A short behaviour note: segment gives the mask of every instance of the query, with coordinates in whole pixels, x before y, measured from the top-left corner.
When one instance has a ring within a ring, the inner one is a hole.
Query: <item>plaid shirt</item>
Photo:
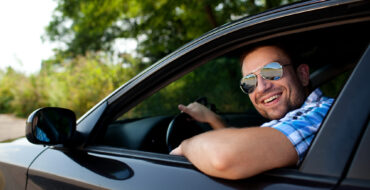
[[[325,116],[328,111],[334,100],[333,98],[324,97],[319,89],[316,89],[309,95],[303,105],[299,108],[288,113],[282,118],[278,120],[273,120],[269,122],[263,124],[262,127],[269,127],[274,128],[280,131],[287,136],[295,148],[299,157],[299,163],[301,162],[307,151],[311,143]]]

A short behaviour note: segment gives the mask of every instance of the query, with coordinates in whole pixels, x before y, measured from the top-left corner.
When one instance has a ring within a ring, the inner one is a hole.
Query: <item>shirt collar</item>
[[[307,98],[304,104],[310,104],[308,103],[318,102],[321,98],[323,95],[322,91],[318,88],[316,89],[312,92],[311,93]]]

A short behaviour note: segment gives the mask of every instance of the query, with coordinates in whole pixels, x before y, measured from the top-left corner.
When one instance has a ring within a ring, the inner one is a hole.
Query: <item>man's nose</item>
[[[257,86],[255,90],[258,92],[264,92],[268,90],[272,87],[272,84],[270,80],[265,79],[259,75],[257,75]]]

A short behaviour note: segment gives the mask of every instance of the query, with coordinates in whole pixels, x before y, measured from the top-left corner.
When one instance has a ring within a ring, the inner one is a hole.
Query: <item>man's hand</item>
[[[215,113],[203,105],[198,103],[199,102],[195,102],[193,103],[192,103],[187,106],[185,106],[181,104],[177,107],[183,112],[186,113],[196,120],[200,122],[205,122],[210,124],[213,128],[214,129],[219,129],[226,128],[226,124],[223,121],[220,116]]]
[[[170,154],[173,155],[184,156],[182,150],[181,146],[180,148],[181,145],[171,151]]]

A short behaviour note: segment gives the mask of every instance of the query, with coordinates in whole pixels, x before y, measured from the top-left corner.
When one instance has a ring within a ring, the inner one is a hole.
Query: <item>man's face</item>
[[[263,116],[270,119],[279,119],[286,115],[286,113],[301,106],[305,99],[305,93],[303,84],[297,75],[292,65],[290,65],[290,60],[282,50],[274,46],[264,46],[256,49],[248,54],[244,59],[242,69],[243,76],[252,73],[257,74],[257,86],[253,92],[249,94],[250,99],[253,104],[259,113]],[[271,62],[279,62],[283,67],[283,76],[279,79],[274,81],[263,79],[259,74],[259,69]]]

